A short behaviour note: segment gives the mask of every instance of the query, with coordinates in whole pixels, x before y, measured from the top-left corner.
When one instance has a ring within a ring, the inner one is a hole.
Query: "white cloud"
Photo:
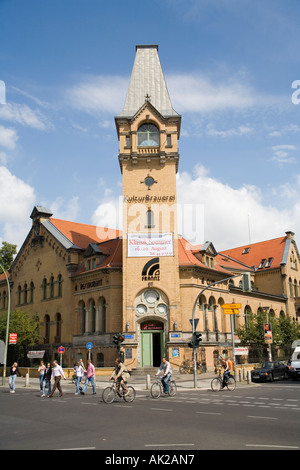
[[[288,208],[280,209],[274,206],[266,206],[261,192],[257,187],[244,185],[239,188],[235,189],[209,176],[207,170],[201,166],[197,166],[194,177],[187,173],[178,173],[177,183],[178,200],[180,204],[204,204],[204,239],[189,240],[193,243],[201,243],[206,240],[212,241],[218,250],[229,248],[259,241],[273,238],[284,235],[286,231],[291,230],[300,233],[300,204],[289,202]]]
[[[8,103],[0,107],[0,119],[1,119],[37,129],[40,130],[46,130],[51,125],[47,122],[47,118],[38,110],[33,110],[28,106],[24,104]]]
[[[111,113],[115,113],[120,111],[120,103],[124,103],[129,81],[127,77],[126,78],[117,76],[87,76],[82,79],[82,81],[68,90],[67,91],[67,98],[72,107],[82,110],[86,112],[99,114],[108,112]]]
[[[24,219],[24,214],[30,214],[34,205],[36,197],[33,188],[22,180],[13,175],[8,169],[1,165],[0,170],[0,185],[1,189],[0,194],[0,209],[1,239],[9,242],[18,244],[19,249],[31,227],[31,222],[29,217]]]
[[[211,78],[200,74],[178,75],[167,75],[167,81],[173,106],[175,110],[180,110],[180,113],[193,112],[209,112],[235,110],[239,111],[256,106],[270,106],[280,102],[280,97],[277,98],[272,96],[262,95],[248,85],[244,77],[238,77],[234,79],[227,79],[223,78],[223,80],[214,82]]]
[[[50,204],[46,202],[41,204],[49,208],[54,215],[55,218],[60,219],[72,221],[76,221],[79,213],[79,197],[75,196],[70,199],[67,203],[62,197],[58,197]]]
[[[18,141],[18,136],[16,130],[11,128],[7,128],[1,125],[0,126],[0,146],[4,147],[10,150],[11,150],[15,149],[17,141]]]
[[[277,145],[272,147],[273,153],[273,157],[270,159],[280,165],[288,163],[294,163],[296,160],[294,156],[291,156],[291,152],[298,149],[293,145]]]

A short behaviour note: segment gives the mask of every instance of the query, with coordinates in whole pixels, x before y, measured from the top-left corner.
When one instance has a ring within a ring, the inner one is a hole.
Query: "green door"
[[[163,332],[159,331],[142,331],[141,334],[141,367],[159,367],[161,360],[161,353],[163,349],[162,340],[163,342]]]

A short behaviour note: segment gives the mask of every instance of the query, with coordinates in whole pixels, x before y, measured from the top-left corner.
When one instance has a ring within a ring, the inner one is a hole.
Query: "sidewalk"
[[[175,379],[178,391],[211,390],[211,381],[215,374],[211,372],[206,372],[208,373],[197,374],[197,386],[195,389],[193,375],[189,374],[174,374],[173,378]],[[147,375],[132,375],[127,383],[133,386],[138,391],[147,391]],[[23,388],[35,390],[39,390],[39,379],[29,377],[29,380],[27,380],[28,386],[26,386],[26,379],[17,377],[16,388]],[[97,388],[101,390],[102,389],[109,385],[109,376],[97,376],[95,382]],[[63,389],[67,392],[73,392],[75,389],[75,385],[69,377],[65,380],[62,380],[61,384]],[[245,386],[249,384],[245,381],[243,382],[237,382],[237,386]],[[155,376],[150,376],[150,384],[155,380]],[[8,376],[5,382],[5,387],[8,387]],[[0,388],[3,386],[1,381]]]

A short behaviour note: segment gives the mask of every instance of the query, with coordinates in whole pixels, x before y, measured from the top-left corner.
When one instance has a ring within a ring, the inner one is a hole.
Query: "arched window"
[[[62,297],[62,276],[63,275],[59,274],[58,279],[58,297]]]
[[[50,279],[50,298],[54,298],[54,278],[53,275]]]
[[[44,343],[49,343],[50,335],[50,318],[48,314],[46,316],[45,314],[44,320],[45,328],[45,332]]]
[[[30,284],[30,303],[33,303],[34,299],[34,284],[32,281]]]
[[[83,301],[80,301],[79,306],[79,321],[80,335],[83,335],[85,332],[85,321],[86,317],[85,304]]]
[[[42,289],[43,287],[43,300],[46,300],[47,298],[47,281],[45,277],[43,280]]]
[[[24,304],[27,304],[27,284],[25,284],[24,287]]]
[[[60,343],[61,339],[61,314],[59,313],[57,313],[55,318],[56,328],[56,332],[55,343]]]
[[[18,305],[21,305],[22,299],[21,301],[21,297],[22,291],[21,286],[18,286]]]
[[[151,124],[143,124],[143,125],[139,127],[137,134],[138,140],[138,146],[147,147],[158,147],[160,144],[160,137],[159,130],[155,125]]]

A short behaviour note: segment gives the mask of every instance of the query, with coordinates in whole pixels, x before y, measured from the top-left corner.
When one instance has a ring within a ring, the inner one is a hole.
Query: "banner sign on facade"
[[[154,234],[152,233],[148,234],[145,233],[141,234],[128,234],[128,257],[150,257],[173,256],[173,234],[171,233]]]

